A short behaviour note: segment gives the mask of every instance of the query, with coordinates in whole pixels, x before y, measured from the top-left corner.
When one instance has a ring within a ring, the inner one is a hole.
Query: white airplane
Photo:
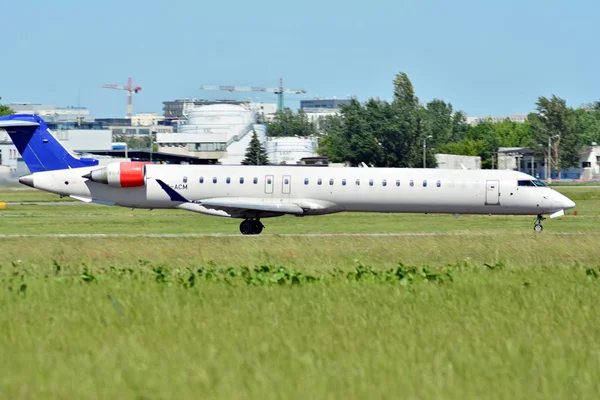
[[[64,148],[53,135],[39,116],[22,114],[0,118],[0,130],[6,130],[32,173],[18,179],[24,185],[86,202],[135,208],[158,209],[180,209],[209,215],[242,219],[240,230],[243,235],[260,234],[264,228],[260,218],[276,217],[285,215],[306,216],[346,212],[429,213],[508,215],[536,215],[534,231],[542,231],[543,214],[550,214],[551,218],[564,215],[565,210],[575,207],[575,203],[531,176],[521,172],[496,170],[454,170],[399,168],[338,168],[291,166],[246,166],[162,165],[140,162],[116,162],[100,167],[95,159],[77,157]]]

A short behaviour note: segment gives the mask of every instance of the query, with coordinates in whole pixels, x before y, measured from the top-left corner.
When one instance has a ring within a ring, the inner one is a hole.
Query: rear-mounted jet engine
[[[144,186],[146,183],[146,166],[147,162],[123,162],[119,163],[113,163],[84,175],[82,177],[94,182],[106,184],[112,187],[135,187]]]

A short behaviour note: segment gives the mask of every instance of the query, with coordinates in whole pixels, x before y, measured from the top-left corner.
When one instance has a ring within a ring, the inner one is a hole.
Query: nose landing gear
[[[260,221],[259,219],[246,219],[240,223],[240,232],[244,235],[256,235],[261,233],[264,227],[264,226]]]
[[[534,223],[534,231],[538,232],[542,232],[543,231],[543,227],[541,222],[546,219],[540,214],[538,214]]]

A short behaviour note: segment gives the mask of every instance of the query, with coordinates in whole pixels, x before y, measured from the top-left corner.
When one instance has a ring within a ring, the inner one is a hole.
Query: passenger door
[[[282,178],[282,194],[287,194],[288,196],[291,192],[291,176],[287,175],[284,175]]]
[[[486,183],[486,196],[485,205],[500,205],[499,181],[495,180],[487,180]]]

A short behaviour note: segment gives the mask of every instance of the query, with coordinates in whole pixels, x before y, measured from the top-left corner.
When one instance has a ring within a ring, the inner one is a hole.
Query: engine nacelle
[[[146,185],[146,166],[147,162],[121,162],[119,163],[113,163],[84,175],[83,177],[88,179],[94,182],[106,184],[112,187],[138,187]]]

